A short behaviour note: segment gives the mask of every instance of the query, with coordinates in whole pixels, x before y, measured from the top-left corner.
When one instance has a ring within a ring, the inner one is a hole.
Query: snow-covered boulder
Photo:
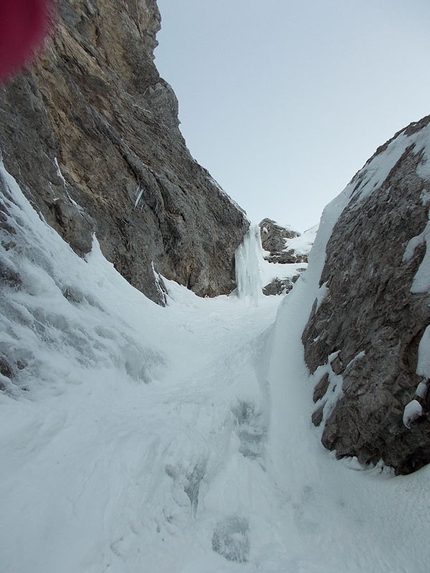
[[[343,193],[328,206],[322,218],[320,231],[323,236],[335,210],[341,208],[325,248],[325,262],[319,281],[319,294],[302,337],[306,362],[318,389],[315,395],[317,416],[313,416],[322,427],[322,443],[340,457],[356,456],[361,463],[376,463],[381,459],[398,473],[410,473],[430,462],[430,437],[429,402],[422,381],[430,377],[430,337],[426,334],[430,321],[430,227],[429,218],[430,196],[430,115],[399,132],[375,153],[362,170],[357,173]],[[340,381],[342,387],[334,401],[332,391]]]

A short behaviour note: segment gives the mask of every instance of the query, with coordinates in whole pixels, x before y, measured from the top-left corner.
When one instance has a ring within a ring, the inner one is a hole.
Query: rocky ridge
[[[429,236],[430,174],[430,116],[403,130],[378,150],[351,182],[342,195],[350,198],[334,227],[326,248],[326,260],[320,280],[320,295],[314,306],[302,338],[306,362],[315,381],[314,398],[316,405],[313,417],[314,424],[321,426],[323,446],[335,451],[338,457],[355,456],[359,462],[375,464],[381,460],[400,474],[407,474],[430,462],[430,406],[427,381],[430,377],[428,331],[430,323]]]
[[[288,244],[288,240],[300,237],[299,233],[288,227],[283,226],[268,218],[265,218],[259,223],[261,235],[262,246],[263,250],[267,252],[265,259],[272,263],[287,264],[302,262],[307,262],[307,254],[298,252]]]
[[[303,235],[289,227],[283,226],[268,218],[264,218],[259,224],[264,261],[271,264],[265,266],[266,274],[262,293],[267,296],[288,294],[301,274],[307,269],[308,255],[314,241],[317,227],[308,230]]]
[[[156,272],[185,285],[202,297],[231,292],[234,287],[234,254],[249,225],[244,214],[191,156],[179,129],[177,100],[171,88],[159,75],[153,61],[153,51],[157,44],[156,34],[160,27],[160,16],[155,0],[143,0],[137,3],[129,0],[59,0],[56,4],[55,22],[51,35],[36,62],[8,82],[0,91],[0,149],[5,167],[17,180],[27,197],[45,220],[81,255],[90,251],[94,233],[105,256],[130,283],[155,301],[163,304],[163,294]]]

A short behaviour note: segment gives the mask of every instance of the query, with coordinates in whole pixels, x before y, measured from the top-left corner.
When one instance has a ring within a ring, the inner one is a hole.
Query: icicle
[[[251,225],[242,243],[236,251],[235,257],[236,277],[237,291],[239,298],[244,298],[248,297],[257,303],[262,293],[262,280],[260,270],[260,264],[263,259],[263,255],[261,243],[260,229],[258,225]]]
[[[134,206],[134,208],[137,208],[138,205],[144,191],[143,187],[142,187],[139,185],[137,189],[137,194]]]

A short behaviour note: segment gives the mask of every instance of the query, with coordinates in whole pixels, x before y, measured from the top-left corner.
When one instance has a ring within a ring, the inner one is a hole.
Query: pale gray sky
[[[355,173],[379,146],[405,125],[430,113],[430,1],[419,0],[157,0],[162,16],[162,29],[158,36],[160,45],[156,50],[156,64],[163,78],[171,84],[179,100],[181,129],[191,153],[212,175],[231,197],[245,209],[254,223],[267,216],[302,231],[318,222],[323,207],[342,190]]]

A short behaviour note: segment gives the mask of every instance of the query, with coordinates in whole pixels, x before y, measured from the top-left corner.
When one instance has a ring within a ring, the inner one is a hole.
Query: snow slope
[[[252,573],[425,573],[429,559],[429,469],[424,469],[408,477],[395,477],[383,470],[360,468],[353,460],[337,462],[320,446],[318,432],[311,424],[311,389],[299,339],[315,296],[328,233],[346,199],[341,195],[326,211],[308,269],[287,298],[256,296],[252,288],[249,295],[201,299],[170,281],[167,308],[160,308],[130,286],[101,255],[97,242],[84,262],[34,213],[11,177],[1,168],[1,176],[6,186],[6,203],[15,231],[12,243],[2,236],[1,260],[2,270],[0,350],[8,359],[9,376],[4,365],[0,380],[6,390],[0,393],[0,573]]]

